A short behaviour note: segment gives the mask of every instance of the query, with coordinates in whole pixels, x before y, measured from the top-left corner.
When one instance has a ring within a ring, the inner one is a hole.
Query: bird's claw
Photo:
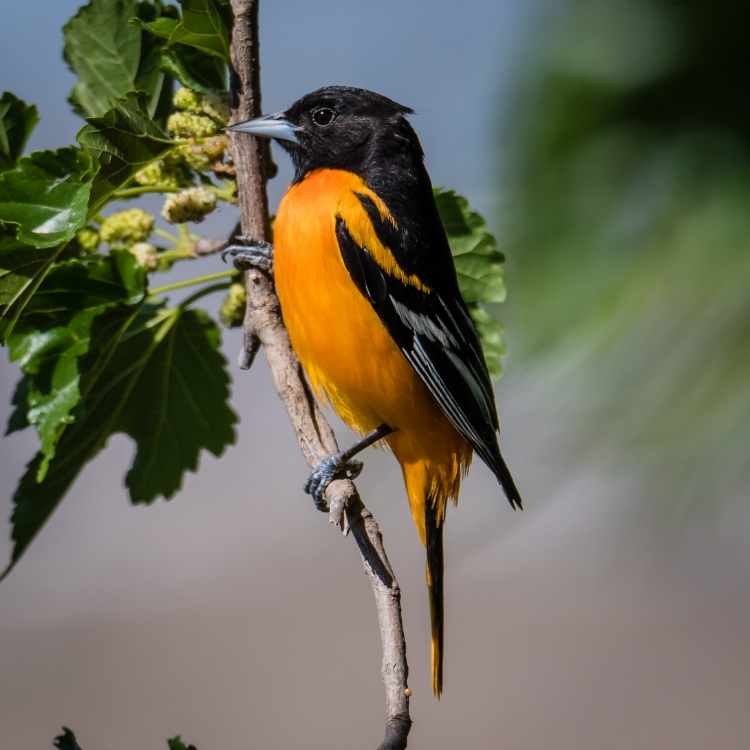
[[[234,265],[238,270],[245,270],[253,268],[269,273],[273,267],[273,247],[271,243],[253,240],[241,234],[238,239],[246,244],[229,245],[221,254],[222,260],[226,263],[228,257],[231,257]]]
[[[359,475],[363,467],[362,462],[354,460],[343,460],[342,455],[338,453],[327,457],[317,465],[310,475],[304,487],[304,491],[312,496],[316,509],[322,512],[328,512],[328,507],[324,495],[329,484],[336,479],[354,479]]]

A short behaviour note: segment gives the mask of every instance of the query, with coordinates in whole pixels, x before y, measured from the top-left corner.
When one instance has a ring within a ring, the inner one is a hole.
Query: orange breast
[[[402,465],[413,510],[417,495],[421,495],[420,503],[431,489],[444,498],[457,495],[461,466],[467,465],[472,451],[447,420],[432,397],[400,351],[370,305],[353,282],[343,262],[336,237],[336,216],[343,216],[353,237],[373,248],[379,245],[370,221],[354,192],[368,193],[384,213],[388,210],[357,175],[341,170],[317,170],[289,189],[279,208],[274,228],[274,259],[275,281],[284,320],[293,346],[316,392],[328,401],[351,428],[364,434],[385,423],[398,431],[387,440]],[[378,260],[386,269],[394,258],[381,246]],[[423,514],[414,518],[423,527]]]
[[[355,190],[369,192],[361,179],[352,173],[336,170],[319,170],[289,189],[280,206],[274,229],[275,251],[275,280],[284,318],[293,346],[317,392],[328,400],[346,422],[355,430],[364,434],[385,422],[393,427],[408,426],[405,422],[434,418],[435,404],[395,344],[370,305],[354,284],[342,260],[335,233],[336,215],[343,212],[348,225],[369,225],[369,219],[354,195]],[[401,408],[403,401],[414,402],[419,415]]]

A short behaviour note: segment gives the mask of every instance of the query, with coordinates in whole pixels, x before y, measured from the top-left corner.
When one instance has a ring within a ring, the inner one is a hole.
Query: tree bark
[[[379,750],[400,750],[406,747],[410,728],[408,670],[398,582],[387,558],[379,525],[364,505],[353,482],[349,480],[336,480],[327,488],[326,497],[330,508],[329,519],[344,531],[351,530],[375,598],[383,654],[382,673],[386,696],[385,738]],[[292,348],[282,320],[272,278],[261,270],[251,269],[245,275],[248,302],[244,322],[244,345],[240,360],[242,366],[248,367],[260,344],[265,352],[276,389],[288,413],[302,453],[311,467],[339,449],[334,434],[315,400]],[[258,0],[230,0],[234,18],[231,44],[232,66],[232,123],[260,115],[260,79],[258,25]],[[232,133],[232,149],[236,170],[242,234],[257,241],[271,241],[266,187],[270,164],[268,148],[251,135]]]

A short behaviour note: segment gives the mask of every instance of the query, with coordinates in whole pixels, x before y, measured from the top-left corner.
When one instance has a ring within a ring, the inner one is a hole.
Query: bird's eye
[[[322,107],[315,110],[312,114],[312,120],[314,124],[320,127],[324,127],[330,125],[335,118],[336,114],[331,108],[326,107]]]

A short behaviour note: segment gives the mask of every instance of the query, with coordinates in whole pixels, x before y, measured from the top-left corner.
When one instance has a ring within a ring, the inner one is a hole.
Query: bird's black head
[[[290,155],[295,167],[295,181],[302,179],[308,172],[320,168],[346,169],[365,176],[376,165],[391,163],[394,167],[401,161],[405,167],[410,162],[421,162],[423,153],[417,137],[405,116],[413,111],[373,91],[341,86],[329,86],[317,90],[301,98],[284,112],[254,119],[231,126],[231,130],[276,139]]]

